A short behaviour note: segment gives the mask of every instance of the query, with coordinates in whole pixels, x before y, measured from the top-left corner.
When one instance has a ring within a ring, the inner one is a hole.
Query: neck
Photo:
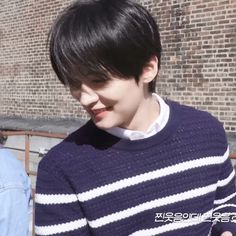
[[[160,105],[152,95],[151,95],[146,98],[144,98],[135,114],[132,118],[130,122],[123,127],[122,128],[133,130],[137,131],[146,132],[152,123],[156,120],[160,113]]]

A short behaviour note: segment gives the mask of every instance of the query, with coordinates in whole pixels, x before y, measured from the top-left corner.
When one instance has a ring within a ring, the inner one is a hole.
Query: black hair
[[[50,58],[53,68],[59,79],[65,86],[76,87],[80,75],[86,76],[87,73],[95,74],[99,77],[107,79],[109,74],[116,75],[125,78],[134,77],[137,83],[146,63],[155,55],[158,59],[158,69],[160,68],[161,50],[161,45],[158,27],[155,21],[149,12],[142,6],[130,0],[77,0],[60,14],[49,32],[49,44]],[[155,91],[155,79],[149,85],[149,92]]]

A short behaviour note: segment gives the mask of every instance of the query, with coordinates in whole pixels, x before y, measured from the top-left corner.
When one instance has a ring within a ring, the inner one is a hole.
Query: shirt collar
[[[156,101],[159,103],[160,109],[160,113],[156,120],[151,124],[146,132],[137,131],[133,130],[126,129],[118,127],[114,127],[106,130],[106,132],[123,139],[136,140],[147,138],[152,136],[161,131],[165,126],[169,118],[169,114],[170,112],[169,107],[161,97],[155,93],[153,93],[152,96],[155,97]]]

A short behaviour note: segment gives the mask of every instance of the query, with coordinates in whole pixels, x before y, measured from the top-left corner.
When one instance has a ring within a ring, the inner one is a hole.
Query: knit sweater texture
[[[155,135],[145,139],[132,141],[121,139],[97,128],[92,121],[88,121],[85,125],[70,135],[58,145],[51,149],[39,164],[36,188],[36,235],[90,236],[148,236],[152,235],[175,236],[220,236],[223,231],[230,231],[236,235],[236,200],[235,173],[228,155],[228,147],[225,132],[220,122],[208,113],[170,101],[166,101],[170,108],[170,116],[165,128]]]

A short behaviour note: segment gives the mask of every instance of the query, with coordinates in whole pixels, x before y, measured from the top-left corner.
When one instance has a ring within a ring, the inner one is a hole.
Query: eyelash
[[[106,82],[106,80],[102,80],[96,79],[98,80],[93,80],[90,82],[97,83],[102,83]]]
[[[105,83],[109,80],[107,79],[92,79],[89,81],[91,86],[101,86],[105,85]],[[72,85],[71,90],[80,90],[82,85],[82,82],[79,83],[79,82],[76,84],[77,85],[73,87]]]

